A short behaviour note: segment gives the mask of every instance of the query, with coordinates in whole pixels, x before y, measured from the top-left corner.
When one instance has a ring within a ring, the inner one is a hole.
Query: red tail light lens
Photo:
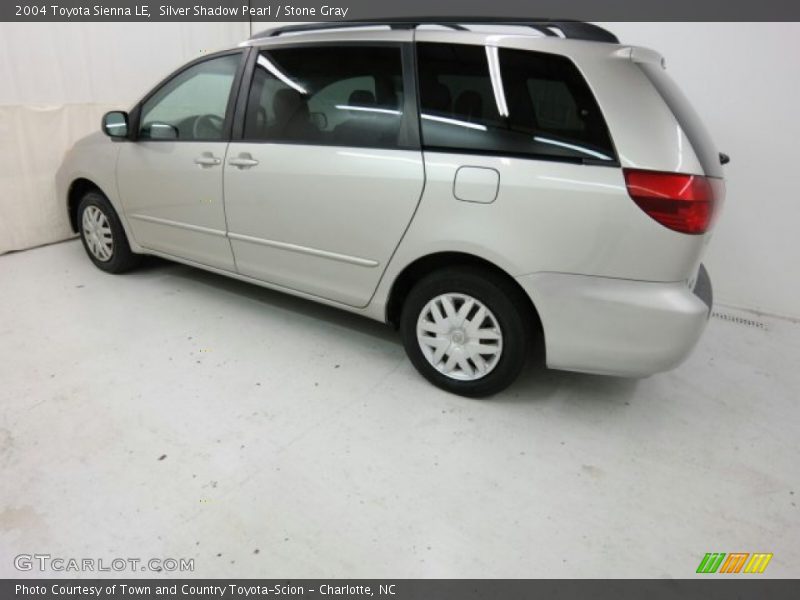
[[[624,174],[629,195],[644,212],[659,223],[672,230],[688,234],[703,234],[710,228],[718,204],[722,201],[724,194],[724,184],[722,180],[707,178],[702,176],[639,170],[625,169]]]

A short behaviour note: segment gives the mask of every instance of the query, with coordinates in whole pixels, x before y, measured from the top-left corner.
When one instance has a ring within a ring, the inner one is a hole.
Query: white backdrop
[[[666,56],[668,69],[694,103],[721,148],[733,158],[727,168],[728,198],[707,258],[719,302],[800,318],[800,282],[797,265],[800,260],[800,204],[793,174],[797,170],[795,148],[800,135],[800,122],[796,110],[800,96],[800,23],[606,23],[625,42],[653,47]],[[0,24],[0,29],[0,237],[0,253],[63,239],[70,235],[62,203],[54,197],[53,175],[65,150],[79,137],[97,128],[103,112],[112,108],[127,108],[162,76],[180,64],[204,52],[237,43],[249,35],[247,23],[192,23],[102,24],[74,23]],[[275,24],[252,24],[255,31]]]
[[[64,153],[74,141],[99,127],[102,113],[113,108],[127,109],[162,77],[181,64],[204,53],[235,44],[246,38],[249,32],[248,23],[0,23],[0,187],[0,254],[71,237],[63,202],[55,197],[54,175]]]

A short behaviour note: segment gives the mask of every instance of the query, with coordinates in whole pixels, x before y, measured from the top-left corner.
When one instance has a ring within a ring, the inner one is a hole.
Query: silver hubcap
[[[89,206],[83,211],[82,223],[82,227],[84,238],[90,251],[95,258],[104,262],[110,260],[113,252],[113,240],[109,221],[107,217],[100,209],[95,206]]]
[[[459,380],[470,381],[482,378],[493,370],[501,357],[503,346],[502,332],[496,319],[492,312],[478,300],[466,294],[448,293],[437,296],[427,303],[420,313],[417,324],[417,339],[423,354],[431,365],[446,376]]]

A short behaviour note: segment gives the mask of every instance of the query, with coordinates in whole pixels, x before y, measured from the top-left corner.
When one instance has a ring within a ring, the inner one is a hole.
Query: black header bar
[[[800,3],[788,0],[490,0],[211,0],[5,0],[0,3],[0,21],[141,21],[272,21],[281,22],[336,21],[344,19],[376,20],[429,17],[509,18],[534,20],[545,19],[590,21],[800,21]]]

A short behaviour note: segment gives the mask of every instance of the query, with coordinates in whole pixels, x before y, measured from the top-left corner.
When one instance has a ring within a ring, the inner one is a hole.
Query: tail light
[[[649,216],[662,225],[674,231],[689,234],[703,234],[710,228],[714,216],[724,197],[724,185],[723,180],[694,175],[625,169],[624,174],[628,193],[637,205]]]

